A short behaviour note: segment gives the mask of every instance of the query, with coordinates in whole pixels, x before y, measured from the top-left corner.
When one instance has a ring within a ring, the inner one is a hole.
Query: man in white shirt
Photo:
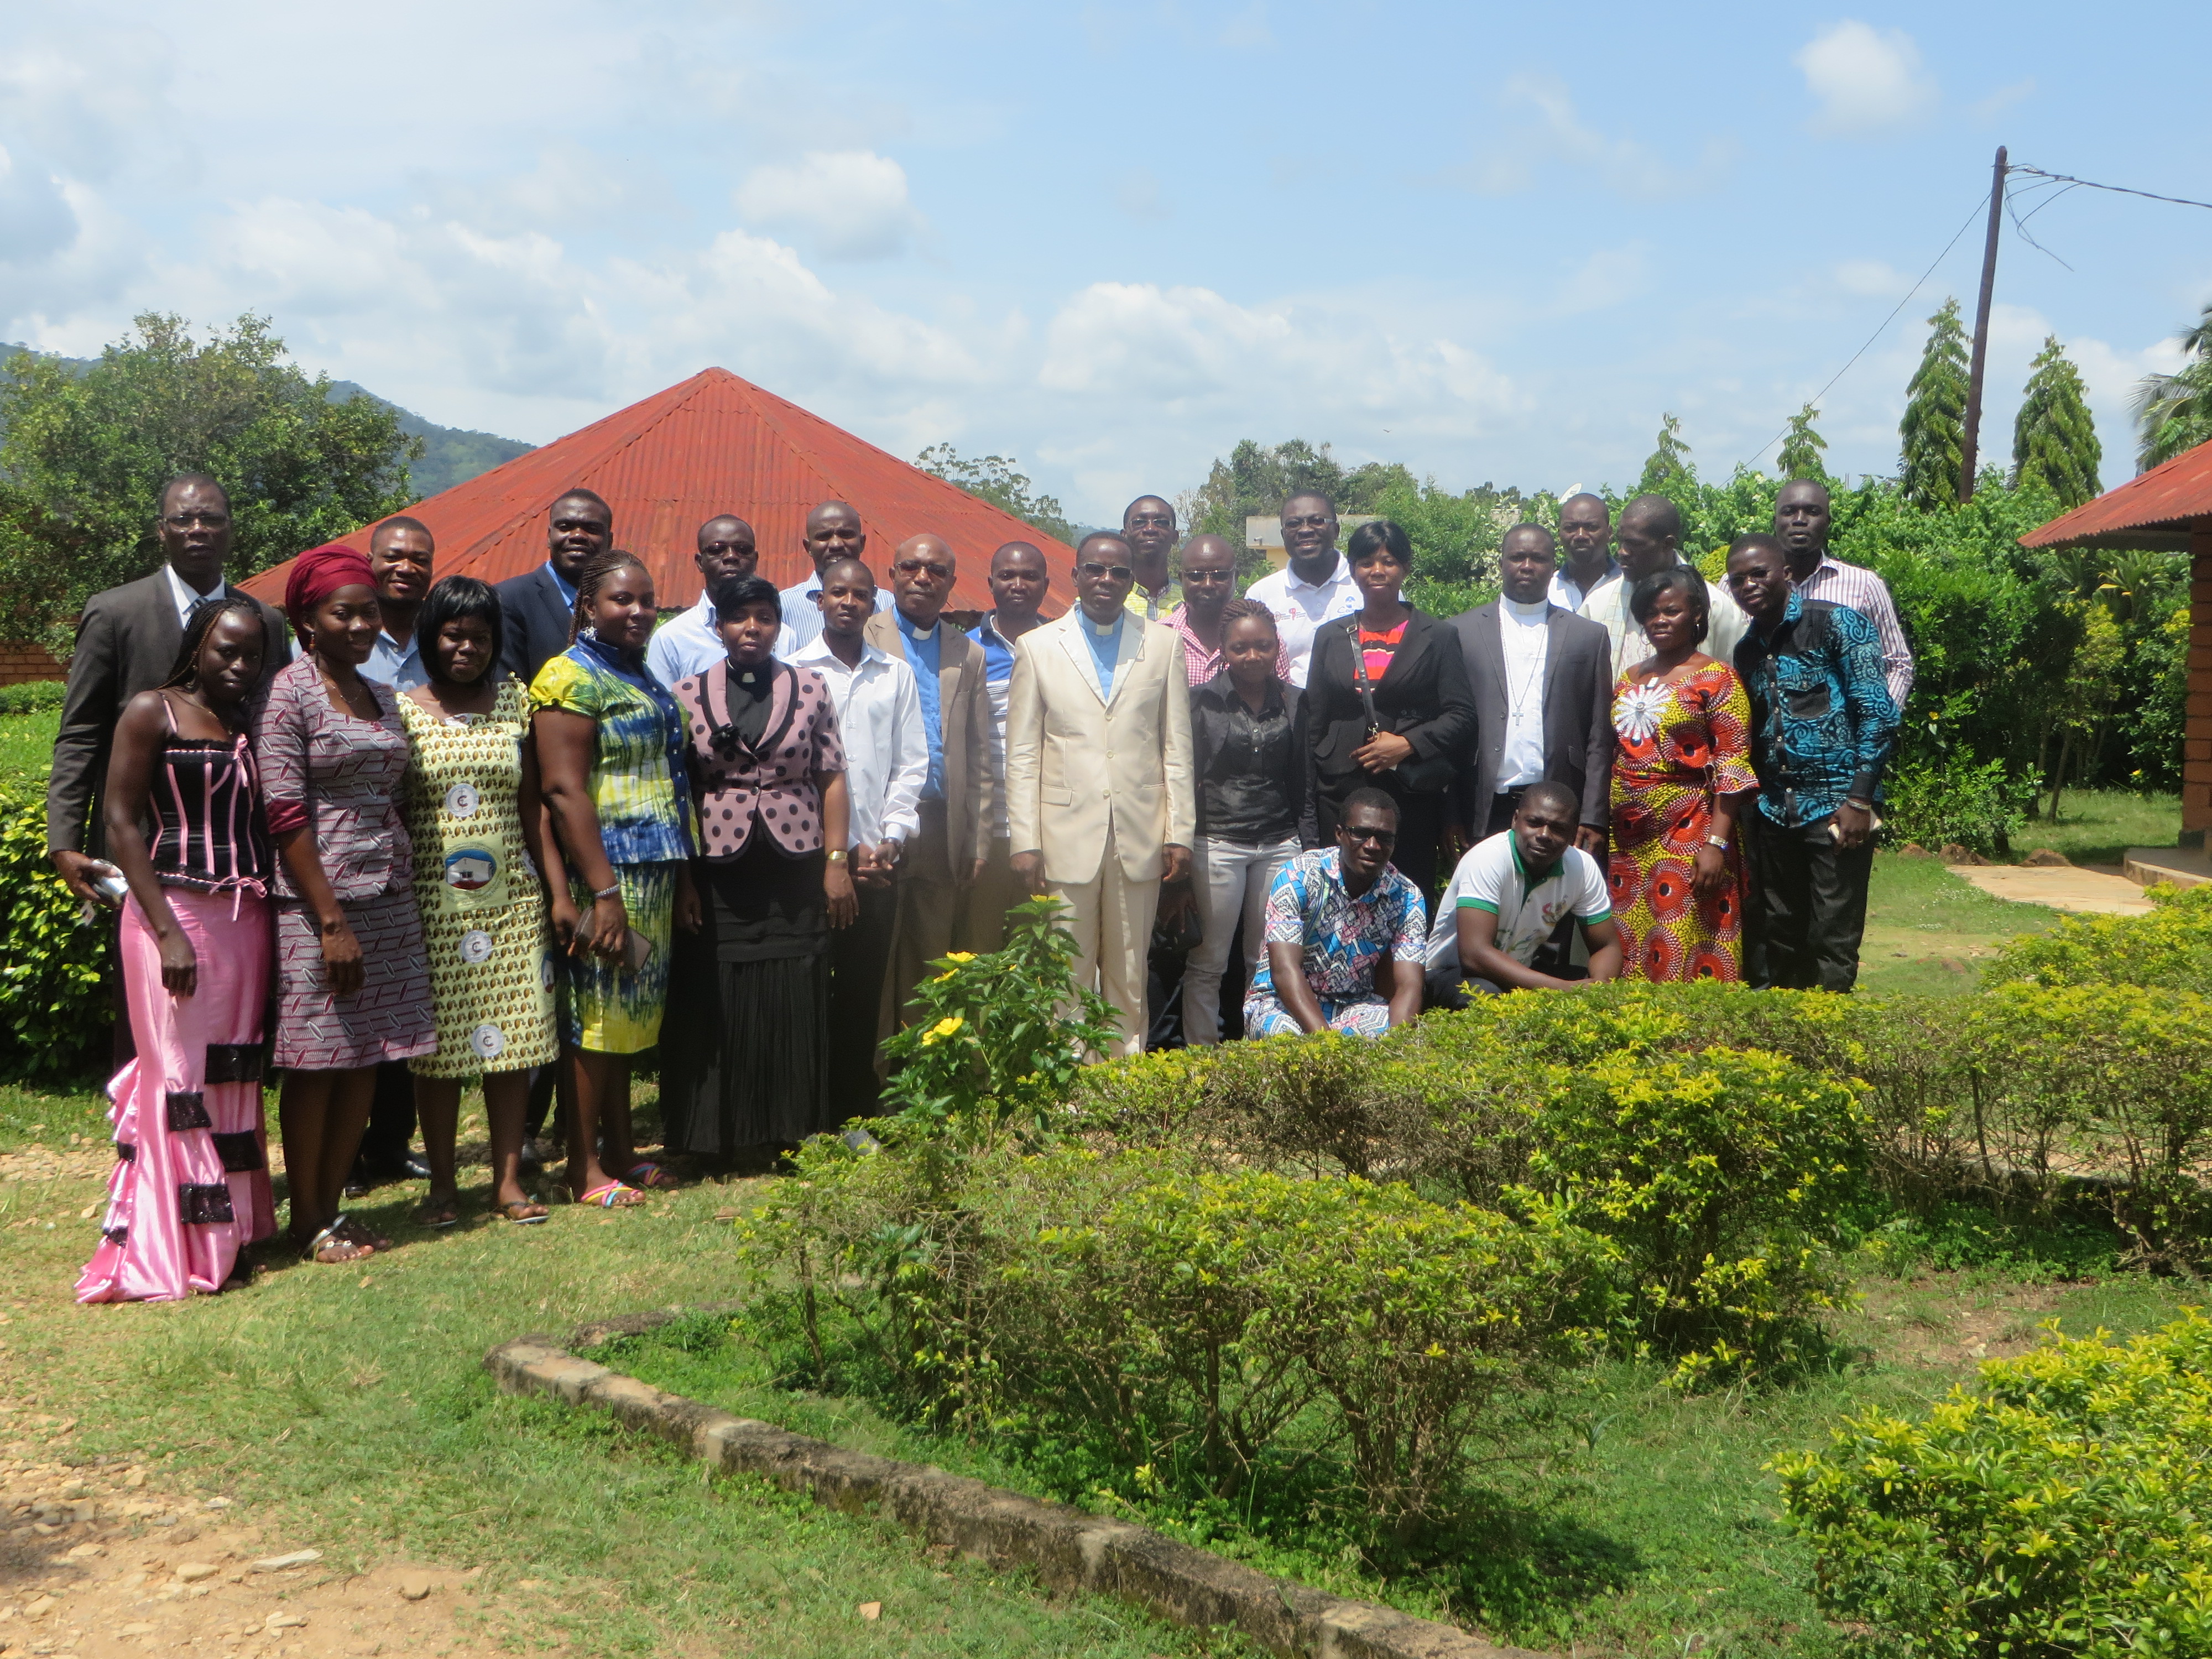
[[[727,656],[727,648],[715,628],[712,589],[718,581],[752,577],[757,572],[758,558],[755,532],[749,524],[732,514],[720,514],[704,521],[697,529],[695,562],[703,586],[697,603],[678,615],[663,619],[655,629],[646,652],[648,666],[665,686],[701,672]]]
[[[1648,494],[1633,498],[1623,509],[1617,530],[1620,571],[1599,583],[1588,595],[1578,613],[1604,625],[1613,641],[1612,672],[1615,680],[1630,666],[1652,656],[1652,647],[1629,609],[1634,585],[1644,577],[1674,566],[1691,567],[1677,549],[1682,526],[1679,507],[1663,495]],[[1699,649],[1720,663],[1732,663],[1735,648],[1748,629],[1748,620],[1722,583],[1707,583],[1709,634]]]
[[[821,572],[829,562],[840,557],[864,558],[867,538],[857,511],[846,502],[828,500],[810,509],[802,534],[802,545],[814,568],[814,575],[781,591],[784,625],[776,646],[776,654],[787,660],[822,631],[822,618],[816,599],[822,590]],[[893,601],[888,589],[878,588],[873,603],[877,613],[890,610]]]
[[[1590,854],[1572,845],[1580,805],[1574,793],[1563,784],[1541,781],[1526,788],[1510,829],[1481,842],[1462,856],[1440,901],[1428,940],[1425,1006],[1464,1008],[1469,994],[1491,994],[1513,989],[1567,988],[1621,976],[1624,957],[1604,871]],[[1587,969],[1567,967],[1553,936],[1569,916],[1578,924],[1589,956]]]
[[[1322,624],[1360,611],[1364,602],[1348,565],[1337,550],[1338,518],[1333,504],[1318,492],[1301,492],[1283,502],[1281,522],[1287,567],[1253,583],[1244,597],[1265,605],[1276,617],[1279,641],[1290,663],[1290,683],[1301,688],[1306,684],[1314,639]]]
[[[1578,611],[1594,587],[1620,568],[1610,552],[1611,528],[1608,507],[1601,498],[1586,492],[1571,495],[1559,506],[1558,542],[1564,558],[1550,585],[1551,603],[1570,611]]]
[[[1892,596],[1883,579],[1869,569],[1838,560],[1826,550],[1833,519],[1828,489],[1815,480],[1796,480],[1784,485],[1778,496],[1773,519],[1774,532],[1783,544],[1794,590],[1803,598],[1843,605],[1859,612],[1874,626],[1881,643],[1886,687],[1901,716],[1915,678],[1915,662]]]
[[[866,566],[854,557],[830,559],[820,573],[823,630],[791,659],[793,668],[820,672],[830,688],[845,756],[848,804],[848,851],[860,908],[854,924],[831,934],[830,1022],[839,1038],[830,1055],[829,1098],[836,1121],[874,1112],[878,1095],[875,1039],[897,910],[895,874],[906,845],[920,830],[919,801],[929,773],[929,749],[916,679],[910,665],[865,638],[863,630],[875,607],[876,586]]]
[[[429,677],[416,644],[415,623],[431,583],[435,541],[427,526],[413,517],[399,515],[381,521],[371,534],[368,560],[375,580],[381,619],[380,630],[368,660],[358,667],[362,676],[403,692],[426,683]]]

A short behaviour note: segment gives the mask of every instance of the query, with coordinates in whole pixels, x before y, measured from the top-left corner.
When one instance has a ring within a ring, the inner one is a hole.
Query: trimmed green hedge
[[[2212,1323],[2194,1312],[2160,1332],[2125,1344],[2058,1337],[2015,1359],[1984,1363],[1979,1389],[1959,1389],[1917,1423],[1872,1411],[1834,1429],[1828,1450],[1777,1459],[1789,1516],[1815,1551],[1818,1595],[1832,1616],[1875,1625],[1888,1651],[1917,1659],[2115,1659],[2212,1653]]]
[[[15,715],[59,708],[64,702],[65,683],[59,680],[27,682],[0,687],[0,715]]]
[[[0,915],[0,1072],[51,1081],[77,1076],[105,1059],[114,1014],[104,977],[111,949],[112,920],[102,917],[91,926],[79,925],[82,905],[62,883],[47,857],[45,803],[0,794],[0,892],[7,896]]]

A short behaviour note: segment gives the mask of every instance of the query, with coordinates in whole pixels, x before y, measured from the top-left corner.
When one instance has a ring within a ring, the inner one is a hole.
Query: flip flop
[[[634,1207],[644,1202],[643,1194],[618,1180],[613,1180],[579,1194],[576,1202],[610,1210],[618,1207]]]
[[[550,1218],[549,1212],[544,1206],[533,1200],[518,1200],[499,1206],[499,1212],[510,1223],[524,1225],[543,1224]]]
[[[342,1212],[333,1218],[328,1231],[343,1240],[363,1246],[374,1252],[391,1252],[395,1247],[393,1241],[371,1231],[363,1224]]]
[[[418,1208],[415,1218],[416,1224],[432,1230],[447,1231],[458,1225],[461,1218],[458,1198],[441,1200],[427,1199]]]
[[[658,1191],[676,1189],[680,1184],[677,1178],[665,1170],[661,1166],[650,1161],[641,1161],[626,1173],[624,1180],[639,1189]]]
[[[365,1260],[377,1253],[372,1246],[339,1233],[336,1222],[317,1234],[301,1250],[302,1260],[322,1265],[344,1265]],[[351,1253],[324,1255],[326,1249]]]

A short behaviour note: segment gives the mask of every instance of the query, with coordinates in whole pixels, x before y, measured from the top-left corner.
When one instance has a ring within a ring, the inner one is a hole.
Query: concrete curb
[[[628,1427],[663,1438],[714,1470],[757,1476],[850,1515],[877,1509],[935,1545],[950,1545],[969,1559],[1030,1567],[1048,1589],[1110,1594],[1182,1626],[1231,1626],[1274,1652],[1325,1659],[1548,1659],[1528,1650],[1498,1646],[1460,1630],[1377,1605],[1343,1599],[1273,1577],[1143,1528],[921,1466],[846,1449],[669,1394],[579,1357],[551,1335],[527,1335],[492,1348],[483,1362],[504,1392],[548,1395],[571,1406],[603,1407]],[[672,1310],[581,1326],[570,1340],[577,1347],[651,1329],[678,1316]]]

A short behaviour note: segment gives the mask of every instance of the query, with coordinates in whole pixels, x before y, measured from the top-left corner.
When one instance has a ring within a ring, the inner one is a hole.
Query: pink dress
[[[75,1287],[79,1302],[173,1299],[221,1290],[246,1246],[276,1231],[263,1117],[263,1022],[271,966],[270,915],[264,892],[271,863],[253,752],[243,733],[225,743],[177,738],[172,726],[152,793],[152,861],[173,912],[196,952],[196,992],[180,998],[163,989],[159,942],[134,897],[125,902],[118,950],[137,1056],[108,1085],[117,1155],[100,1242]]]

